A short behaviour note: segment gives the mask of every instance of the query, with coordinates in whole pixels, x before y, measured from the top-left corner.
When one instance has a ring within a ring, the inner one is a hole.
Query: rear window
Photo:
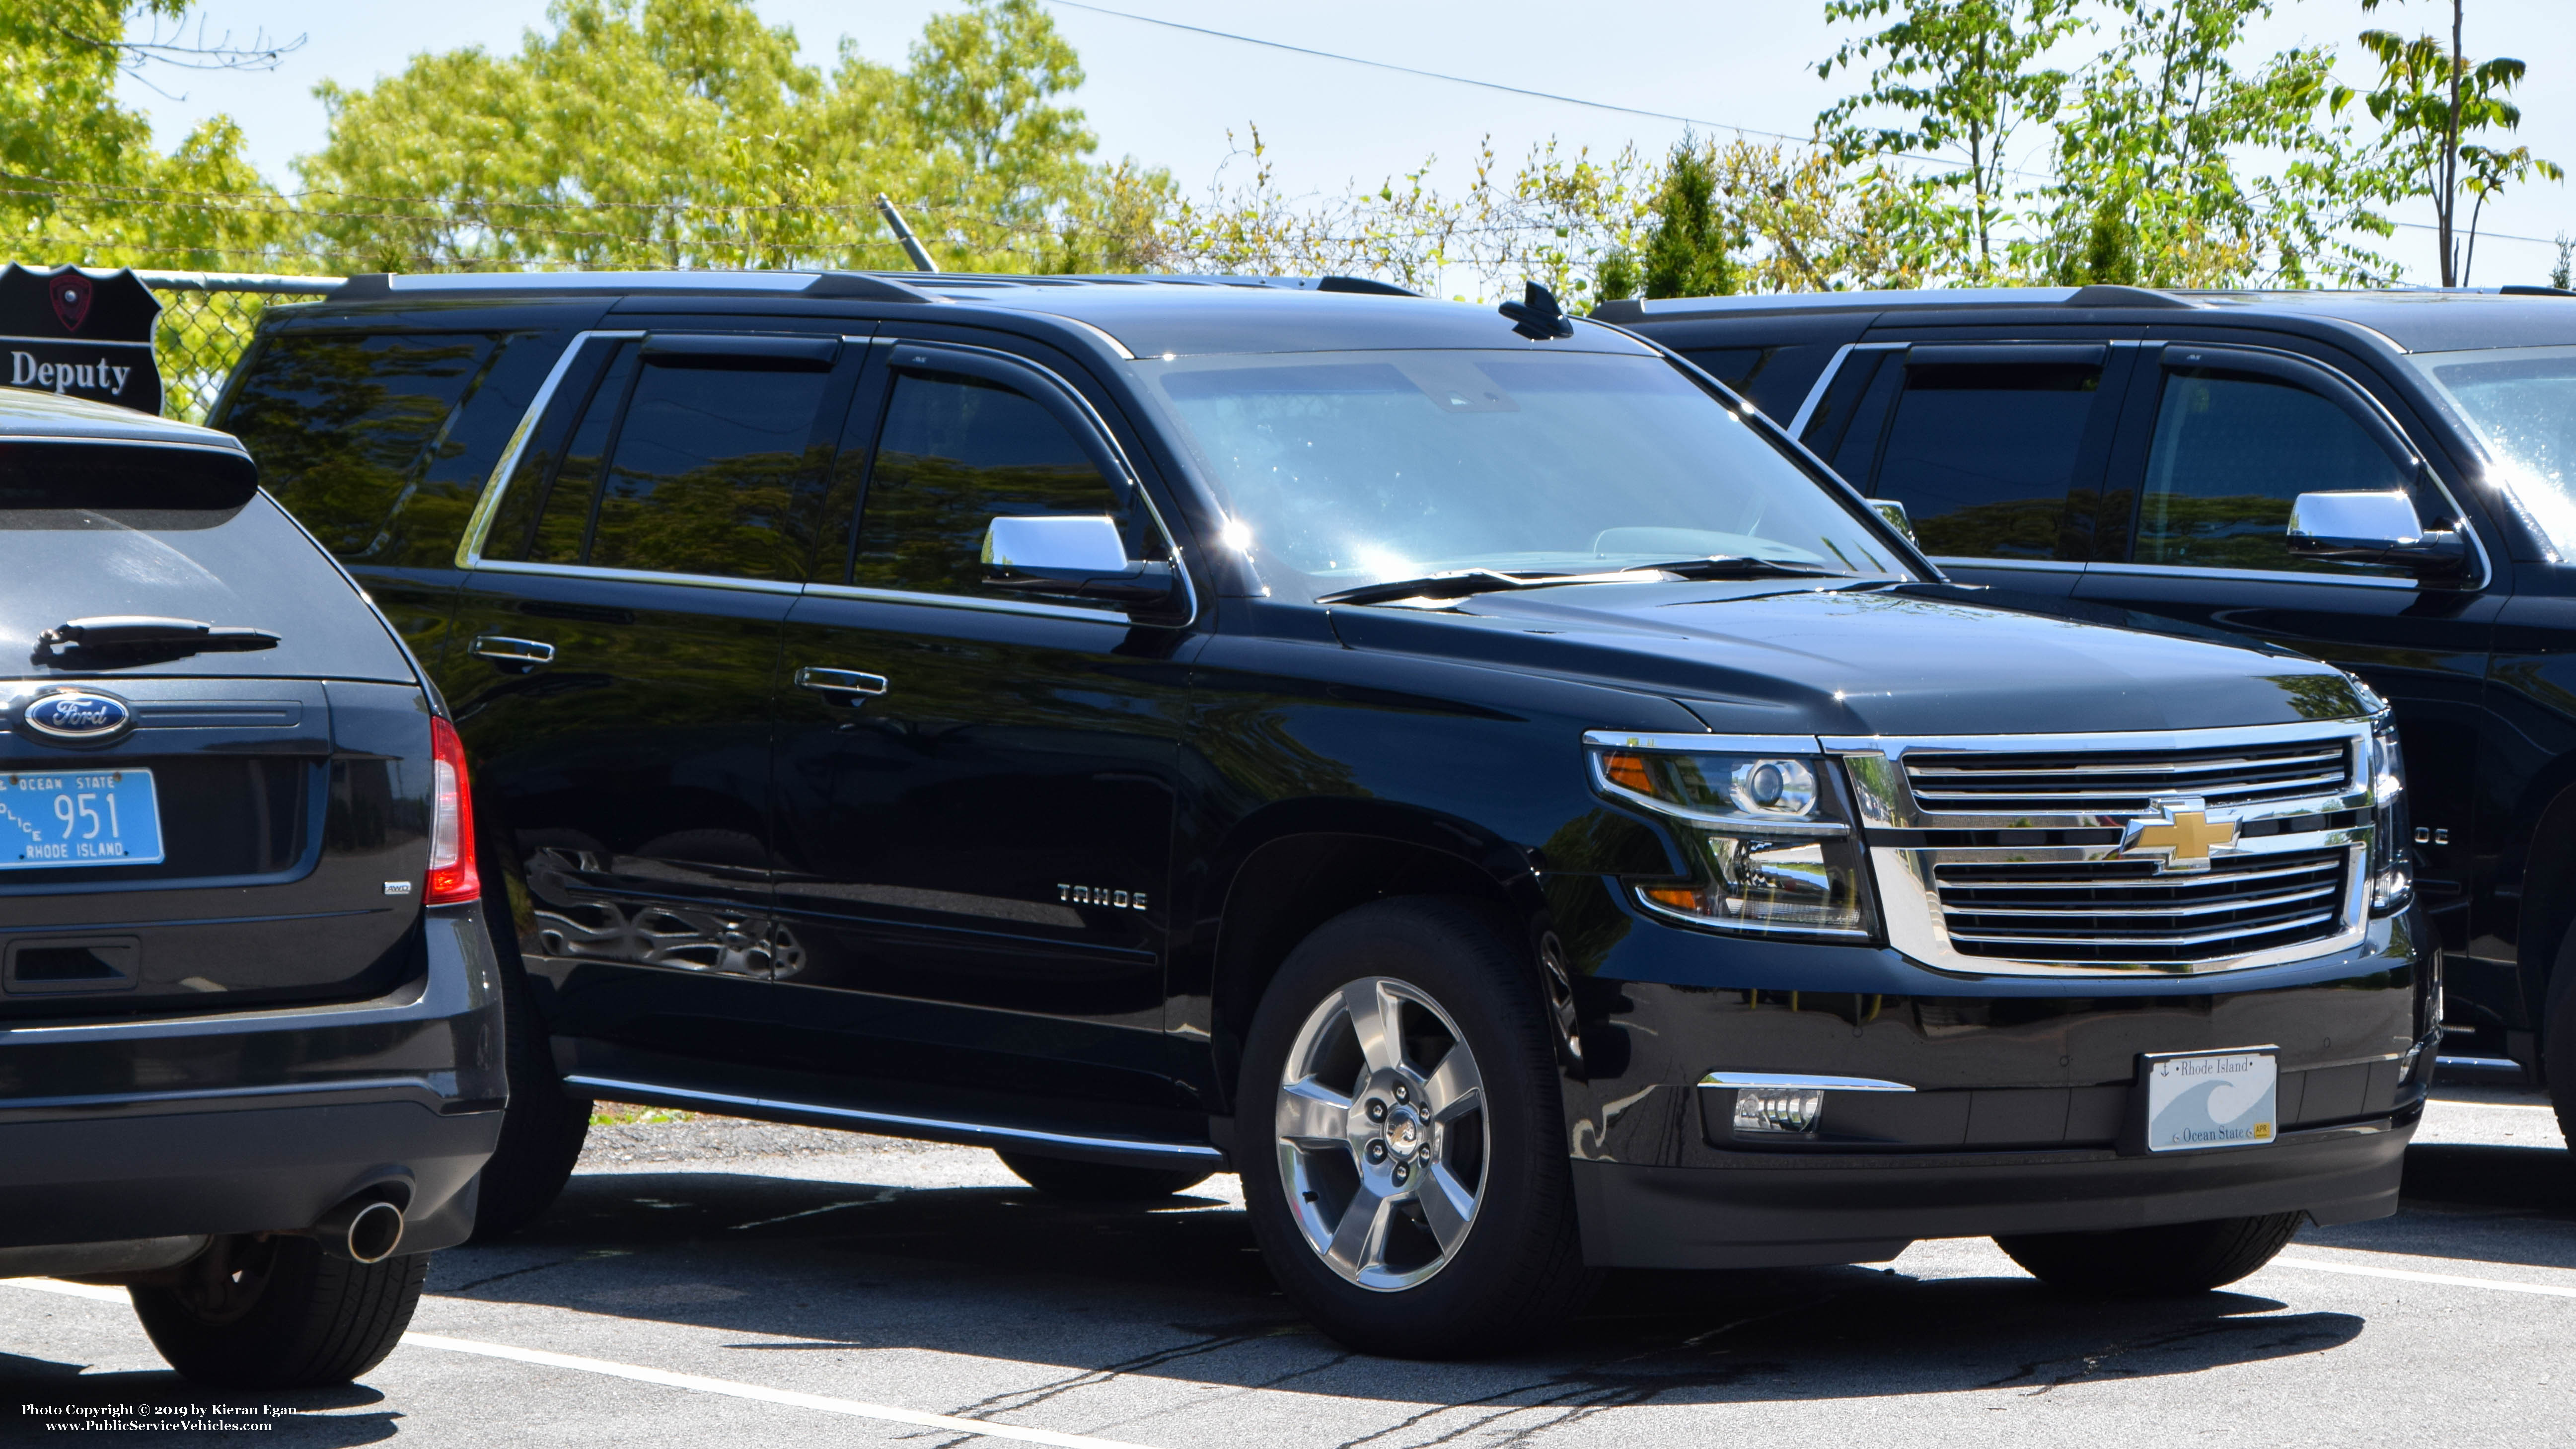
[[[344,576],[257,485],[249,462],[219,450],[101,444],[0,442],[0,559],[0,650],[14,675],[113,678],[134,674],[373,679],[410,683],[412,670],[380,621]],[[70,621],[106,616],[144,616],[266,631],[280,640],[272,649],[187,653],[146,651],[109,660],[65,658],[40,645],[40,635]]]

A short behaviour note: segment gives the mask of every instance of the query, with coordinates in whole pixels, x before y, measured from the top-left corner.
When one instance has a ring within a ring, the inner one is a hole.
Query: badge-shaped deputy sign
[[[160,303],[129,269],[96,276],[68,266],[46,273],[11,264],[0,270],[0,385],[88,398],[158,415],[162,404],[162,388],[153,353],[153,339]]]

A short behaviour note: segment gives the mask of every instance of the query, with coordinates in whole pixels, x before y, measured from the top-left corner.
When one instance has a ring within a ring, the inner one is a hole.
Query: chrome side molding
[[[797,1102],[783,1099],[752,1097],[577,1074],[564,1076],[564,1084],[623,1100],[670,1100],[704,1104],[711,1110],[789,1115],[815,1120],[816,1124],[874,1128],[888,1135],[962,1139],[976,1145],[1074,1148],[1093,1153],[1110,1153],[1149,1160],[1223,1164],[1224,1154],[1213,1145],[1095,1137]]]

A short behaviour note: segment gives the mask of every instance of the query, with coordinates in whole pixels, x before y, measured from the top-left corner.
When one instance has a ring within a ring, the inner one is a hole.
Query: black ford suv
[[[0,1134],[0,1277],[51,1275],[126,1286],[154,1344],[184,1374],[223,1385],[287,1386],[346,1381],[393,1349],[420,1294],[430,1250],[462,1242],[472,1229],[476,1176],[499,1134],[506,1091],[499,981],[480,909],[462,750],[402,644],[334,562],[257,487],[255,466],[231,437],[97,403],[0,389]]]
[[[2576,299],[2531,288],[2494,292],[2182,292],[2096,287],[1627,302],[1602,311],[1736,384],[1866,494],[1900,504],[1945,572],[2061,615],[2249,634],[2342,666],[2391,703],[2409,762],[2417,884],[2447,952],[2446,1060],[2576,1082],[2576,886],[2576,398]],[[2560,1117],[2576,1141],[2576,1092],[2559,1092]]]
[[[2078,1289],[2197,1290],[2251,1272],[2298,1224],[2388,1213],[2424,1086],[2436,986],[2403,869],[2398,766],[2382,706],[2340,672],[2271,648],[2092,627],[1992,606],[1949,584],[1877,514],[1701,373],[1536,296],[1505,316],[1348,283],[678,273],[355,278],[325,302],[271,311],[217,415],[431,662],[472,760],[505,971],[530,991],[551,1047],[525,1053],[482,1207],[495,1230],[535,1212],[561,1181],[593,1096],[988,1145],[1042,1190],[1133,1197],[1239,1171],[1257,1236],[1292,1299],[1354,1345],[1420,1355],[1509,1345],[1567,1310],[1597,1268],[1884,1260],[1918,1236],[1995,1235],[2038,1275]]]

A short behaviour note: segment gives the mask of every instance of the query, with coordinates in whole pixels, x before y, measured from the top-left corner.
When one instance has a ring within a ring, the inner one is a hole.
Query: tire
[[[1526,1348],[1560,1328],[1598,1281],[1581,1259],[1554,1050],[1532,953],[1478,902],[1410,897],[1362,905],[1322,925],[1293,951],[1264,995],[1248,1038],[1238,1101],[1237,1164],[1255,1237],[1287,1298],[1333,1337],[1362,1352],[1409,1358],[1458,1358]],[[1362,1021],[1397,1023],[1393,1038],[1373,1028],[1374,1048],[1362,1044]]]
[[[2576,930],[2571,930],[2567,943],[2562,946],[2550,984],[2541,1037],[2542,1074],[2549,1090],[2564,1144],[2576,1150],[2576,963]]]
[[[2285,1213],[2101,1232],[1998,1236],[1994,1241],[2023,1268],[2055,1289],[2080,1295],[2106,1297],[2175,1297],[2207,1292],[2242,1279],[2264,1266],[2291,1240],[2305,1216],[2300,1212]]]
[[[505,907],[500,920],[492,918],[493,901],[486,900],[485,916],[498,958],[503,1001],[506,1068],[510,1093],[495,1151],[482,1170],[472,1243],[488,1243],[507,1237],[531,1223],[553,1203],[570,1177],[586,1139],[593,1102],[566,1094],[555,1071],[544,1031],[535,1011]]]
[[[217,1238],[207,1255],[185,1269],[181,1287],[132,1287],[128,1293],[147,1334],[165,1360],[181,1374],[202,1384],[246,1388],[302,1388],[345,1383],[377,1366],[399,1342],[425,1286],[430,1254],[400,1255],[368,1265],[327,1257],[311,1239],[281,1236]]]
[[[1075,1201],[1106,1202],[1147,1200],[1176,1194],[1212,1176],[1209,1170],[1116,1165],[1032,1155],[1018,1152],[996,1151],[1004,1164],[1027,1184],[1050,1196]]]

